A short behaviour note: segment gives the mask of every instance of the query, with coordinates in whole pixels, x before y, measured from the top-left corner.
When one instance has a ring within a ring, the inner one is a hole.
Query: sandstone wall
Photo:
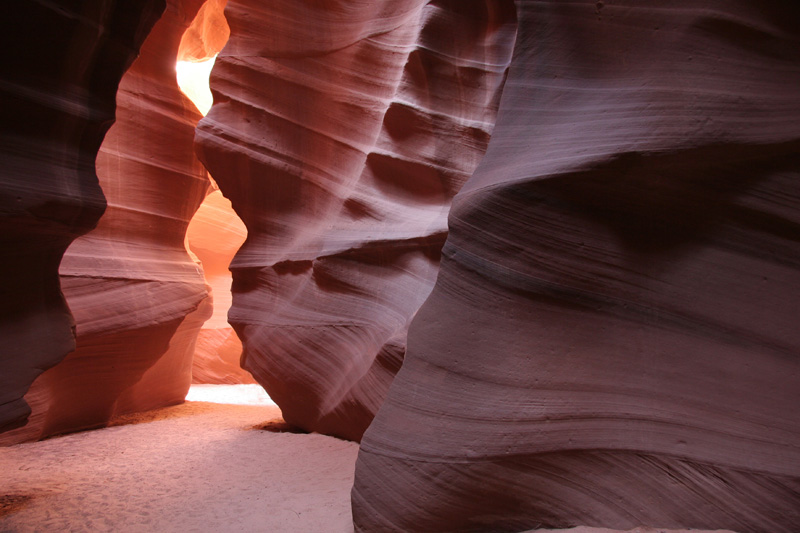
[[[35,378],[74,349],[73,322],[59,287],[58,268],[63,252],[75,238],[93,228],[106,206],[95,172],[94,160],[104,136],[114,118],[115,96],[119,81],[136,56],[142,42],[164,8],[164,0],[147,0],[133,4],[106,0],[57,6],[41,2],[18,2],[0,16],[0,42],[4,53],[0,63],[0,131],[0,282],[0,339],[0,431],[23,425],[31,410],[22,398]]]
[[[243,364],[281,407],[287,422],[312,430],[357,440],[370,422],[403,358],[407,325],[428,294],[436,277],[450,200],[476,167],[487,145],[513,42],[516,12],[510,1],[259,2],[250,0],[230,0],[225,12],[231,29],[230,40],[218,59],[210,80],[216,102],[197,130],[197,152],[247,227],[248,237],[233,261],[233,304],[229,318],[244,344]]]
[[[182,402],[191,381],[191,363],[196,335],[211,310],[201,269],[187,253],[183,242],[188,222],[207,193],[208,179],[193,150],[194,128],[201,115],[176,86],[175,63],[181,38],[204,1],[168,1],[164,14],[142,45],[141,54],[122,78],[117,95],[116,121],[104,139],[96,160],[97,176],[109,206],[94,230],[76,240],[65,253],[59,270],[61,288],[75,320],[76,348],[61,363],[40,375],[26,396],[34,411],[28,426],[2,436],[5,443],[103,425],[114,415]],[[40,324],[39,337],[46,338],[52,329]],[[63,71],[74,67],[76,59],[64,60]],[[95,153],[86,156],[87,174]],[[116,87],[103,87],[113,99]]]
[[[245,226],[232,210],[230,203],[218,189],[208,195],[192,219],[187,232],[187,239],[190,249],[202,263],[204,274],[213,298],[213,314],[203,325],[198,335],[195,351],[192,361],[192,383],[211,384],[226,384],[255,383],[253,377],[240,366],[242,343],[226,319],[231,303],[231,274],[228,268],[231,261],[245,239],[247,232]]]
[[[432,294],[411,323],[407,357],[381,410],[363,438],[352,495],[357,531],[505,531],[584,524],[625,529],[638,525],[703,528],[755,532],[795,532],[800,519],[800,386],[800,299],[800,174],[800,13],[794,2],[568,2],[519,0],[520,23],[513,60],[487,156],[454,201],[440,274]]]

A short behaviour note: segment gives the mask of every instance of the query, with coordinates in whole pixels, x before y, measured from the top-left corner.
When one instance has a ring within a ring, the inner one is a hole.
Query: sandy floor
[[[317,434],[293,434],[280,417],[280,411],[257,385],[217,386],[194,386],[185,404],[119,419],[113,427],[69,435],[38,442],[0,448],[0,532],[69,531],[92,532],[236,532],[353,533],[349,497],[358,445]],[[569,533],[599,533],[611,530],[578,527]],[[639,528],[636,533],[668,532],[660,529]]]
[[[277,406],[229,405],[189,401],[185,404],[119,420],[123,425],[0,449],[0,532],[55,531],[175,532],[204,531],[353,532],[349,497],[358,445],[317,434],[298,434],[253,429],[274,419],[282,422]],[[272,423],[273,429],[281,429],[281,423]]]

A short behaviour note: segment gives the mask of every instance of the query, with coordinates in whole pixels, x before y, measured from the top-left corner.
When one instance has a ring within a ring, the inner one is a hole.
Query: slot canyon
[[[0,73],[0,530],[465,532],[722,530],[740,533],[798,533],[800,522],[800,5],[791,0],[576,0],[140,0],[22,0],[4,8]],[[217,407],[186,395],[196,387],[243,387],[258,392],[260,405]],[[185,85],[191,67],[210,70],[209,88]],[[63,473],[56,484],[56,462],[107,474]]]

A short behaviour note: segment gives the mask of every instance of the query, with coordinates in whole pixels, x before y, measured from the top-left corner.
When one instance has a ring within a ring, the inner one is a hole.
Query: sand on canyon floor
[[[358,444],[320,435],[283,432],[280,409],[261,400],[251,386],[235,386],[245,393],[236,395],[231,387],[220,386],[216,399],[207,386],[194,389],[189,397],[245,403],[249,400],[257,405],[196,401],[115,420],[113,427],[67,435],[38,442],[0,448],[0,531],[96,531],[137,532],[244,531],[351,532],[352,526],[349,497]],[[273,431],[258,429],[269,424]]]
[[[293,433],[259,385],[212,386],[193,386],[185,404],[116,419],[111,427],[66,435],[41,441],[0,448],[0,532],[68,531],[159,532],[306,532],[336,533],[353,531],[349,497],[358,445],[323,435]],[[569,533],[598,533],[610,530],[577,527]],[[638,528],[636,533],[654,533],[668,530]]]

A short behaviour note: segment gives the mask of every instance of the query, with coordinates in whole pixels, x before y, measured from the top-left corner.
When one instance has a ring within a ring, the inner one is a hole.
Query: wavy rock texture
[[[247,227],[248,238],[233,261],[233,306],[228,317],[244,344],[243,364],[279,404],[286,421],[303,428],[357,440],[370,422],[402,360],[408,323],[432,288],[447,227],[446,217],[452,197],[476,167],[487,145],[513,42],[516,13],[511,1],[268,2],[231,0],[225,11],[232,34],[210,77],[216,103],[197,129],[197,152]]]
[[[192,383],[218,384],[256,383],[252,375],[241,367],[242,343],[227,321],[227,314],[231,304],[231,289],[232,277],[228,267],[236,252],[246,238],[247,230],[232,208],[231,203],[215,187],[206,197],[191,221],[187,231],[187,246],[200,261],[213,299],[213,314],[204,324],[197,338],[195,351],[192,361]],[[178,59],[182,61],[205,61],[215,57],[228,41],[230,30],[223,12],[228,0],[210,0],[205,3],[182,39]],[[210,98],[207,78],[202,87],[190,86],[186,94],[202,109],[206,98]],[[194,79],[196,86],[200,80]]]
[[[31,410],[22,398],[35,378],[74,349],[73,322],[59,287],[58,266],[64,251],[75,238],[93,228],[106,206],[98,184],[93,162],[104,136],[114,118],[115,94],[122,75],[134,60],[142,42],[164,8],[163,0],[142,1],[133,7],[125,3],[106,0],[59,7],[46,2],[17,2],[0,17],[0,42],[4,51],[0,66],[0,243],[0,307],[0,338],[4,339],[0,355],[0,432],[24,424]]]
[[[182,35],[177,56],[177,61],[203,61],[214,57],[225,45],[229,38],[230,30],[224,15],[224,9],[228,0],[206,0],[197,12],[190,25]]]
[[[122,79],[117,96],[117,119],[104,140],[96,159],[97,174],[109,206],[95,229],[71,244],[60,265],[61,286],[76,323],[77,348],[60,363],[37,378],[26,397],[34,411],[29,425],[3,436],[6,443],[105,424],[112,416],[182,402],[191,383],[191,362],[196,334],[211,311],[202,272],[185,250],[184,237],[188,223],[209,188],[206,172],[193,153],[194,128],[201,115],[177,88],[175,62],[181,37],[204,2],[169,1],[166,10],[142,46],[141,54]]]
[[[203,325],[198,337],[192,365],[192,383],[218,384],[256,383],[252,375],[239,365],[243,347],[240,340],[227,321],[227,314],[231,304],[231,288],[232,278],[228,266],[246,237],[246,228],[233,211],[230,202],[217,190],[207,196],[190,223],[187,233],[189,247],[202,263],[205,277],[213,297],[213,314]]]
[[[202,264],[205,278],[213,299],[213,314],[204,324],[197,337],[195,352],[192,361],[192,383],[221,384],[256,383],[253,377],[240,366],[242,343],[227,321],[227,313],[231,305],[231,288],[232,278],[228,267],[236,252],[246,238],[246,228],[233,210],[230,202],[214,186],[200,206],[189,224],[186,237],[187,246]],[[213,59],[228,40],[230,31],[223,12],[227,0],[210,0],[205,3],[182,38],[178,57],[179,61],[204,62]],[[182,89],[201,111],[211,106],[211,99],[207,76],[202,80],[196,73],[187,86],[181,85]]]
[[[362,440],[353,493],[353,513],[357,531],[504,531],[583,524],[623,529],[639,524],[661,527],[724,528],[745,532],[791,532],[800,524],[800,328],[800,242],[800,32],[798,4],[788,1],[750,2],[738,1],[574,2],[520,0],[518,37],[492,140],[482,164],[454,201],[439,279],[411,326],[407,358],[382,408]]]

